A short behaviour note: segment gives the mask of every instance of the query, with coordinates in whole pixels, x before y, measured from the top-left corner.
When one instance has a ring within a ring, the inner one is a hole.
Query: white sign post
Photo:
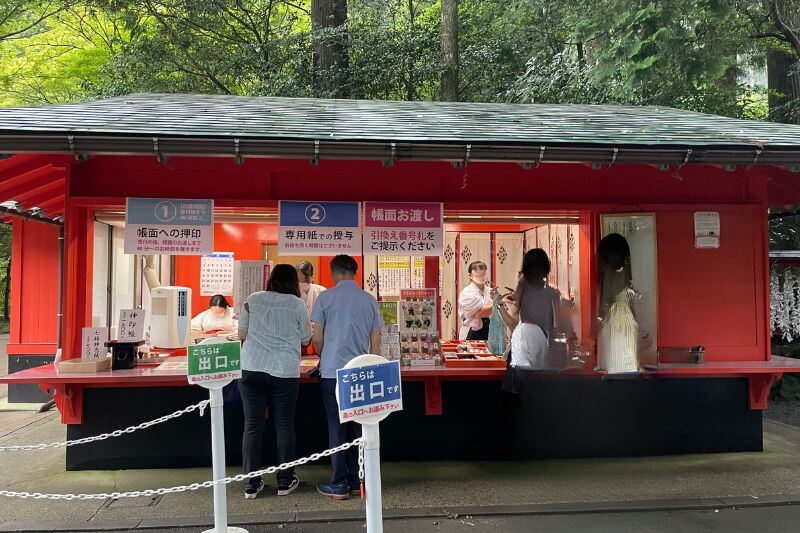
[[[241,377],[240,354],[241,346],[239,342],[226,342],[218,338],[211,338],[187,349],[188,380],[190,384],[197,384],[209,390],[211,415],[212,449],[212,469],[214,482],[226,478],[224,426],[224,416],[223,409],[224,401],[222,389],[233,380]],[[203,533],[247,533],[246,529],[227,526],[227,510],[226,485],[214,485],[214,528]]]
[[[364,450],[364,467],[365,473],[367,533],[383,533],[382,510],[382,494],[380,470],[380,441],[379,422],[386,418],[391,412],[402,410],[402,390],[399,361],[389,361],[381,356],[366,354],[352,359],[344,368],[337,371],[336,397],[339,407],[340,423],[355,422],[361,424],[365,439]]]

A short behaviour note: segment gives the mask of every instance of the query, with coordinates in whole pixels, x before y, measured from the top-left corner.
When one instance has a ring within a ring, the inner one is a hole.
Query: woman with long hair
[[[513,330],[511,342],[511,355],[510,366],[523,369],[545,368],[548,364],[549,349],[557,319],[560,315],[560,293],[546,282],[550,272],[551,263],[544,249],[537,248],[528,251],[524,256],[521,275],[516,289],[510,298],[518,309],[518,324]]]
[[[268,281],[266,290],[248,296],[239,321],[239,336],[243,343],[241,358],[242,377],[239,384],[244,409],[245,423],[242,448],[244,473],[260,470],[265,422],[264,412],[268,406],[275,427],[278,464],[295,460],[295,415],[300,375],[301,347],[309,344],[311,333],[306,307],[301,299],[297,272],[293,265],[279,264],[274,269]],[[282,496],[288,495],[298,487],[299,481],[292,468],[277,473],[277,495]],[[252,500],[265,488],[261,477],[248,480],[245,487],[245,497]]]

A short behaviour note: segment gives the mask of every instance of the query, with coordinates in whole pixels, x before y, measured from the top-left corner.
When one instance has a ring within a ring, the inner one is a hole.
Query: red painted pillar
[[[68,187],[65,214],[64,272],[63,279],[64,301],[62,339],[63,360],[80,357],[82,328],[91,325],[91,318],[93,267],[93,212],[87,208],[74,205],[70,197]],[[68,186],[70,181],[68,176]]]
[[[23,241],[25,237],[25,221],[15,216],[12,221],[12,241],[10,303],[10,344],[18,344],[22,342],[22,302],[23,248]]]
[[[595,248],[599,234],[599,216],[592,212],[582,212],[579,218],[579,258],[579,267],[581,314],[581,339],[589,340],[594,338],[596,334],[595,327],[596,322],[595,318],[599,304],[598,278]]]

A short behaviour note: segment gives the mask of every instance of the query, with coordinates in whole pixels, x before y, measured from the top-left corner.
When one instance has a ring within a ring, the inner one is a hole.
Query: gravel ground
[[[793,426],[800,427],[800,400],[773,399],[769,401],[768,409],[764,413],[765,418]]]

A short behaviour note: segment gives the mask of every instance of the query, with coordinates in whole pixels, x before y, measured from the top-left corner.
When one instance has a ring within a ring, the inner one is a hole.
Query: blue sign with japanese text
[[[344,422],[368,420],[372,418],[382,418],[394,411],[402,410],[402,391],[399,360],[384,363],[358,367],[341,369],[337,371],[337,380],[340,422]]]
[[[316,255],[361,254],[362,249],[361,214],[361,204],[357,202],[325,202],[281,201],[279,207],[278,255],[301,255],[312,252]]]
[[[213,200],[202,200],[158,198],[128,198],[126,204],[125,253],[147,255],[151,254],[164,255],[206,255],[213,252],[213,233],[214,204]]]
[[[295,201],[281,201],[279,205],[279,226],[303,226],[326,227],[345,227],[358,228],[360,223],[360,204],[356,202],[317,202]]]

